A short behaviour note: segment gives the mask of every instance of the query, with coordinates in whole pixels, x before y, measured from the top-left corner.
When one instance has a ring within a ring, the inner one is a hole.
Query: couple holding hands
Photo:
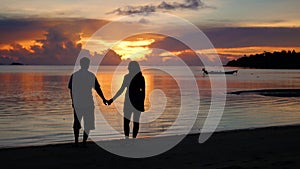
[[[100,85],[96,77],[92,72],[88,71],[90,63],[90,61],[86,56],[80,60],[81,69],[71,75],[69,82],[68,89],[69,87],[72,100],[72,106],[74,110],[74,119],[73,128],[75,140],[75,146],[78,146],[79,130],[82,128],[80,123],[83,118],[84,124],[83,144],[85,145],[90,131],[95,129],[94,102],[93,103],[92,89],[95,89],[98,94],[102,99],[104,104],[109,105],[121,95],[126,88],[124,106],[123,110],[124,114],[123,118],[124,122],[124,130],[125,138],[128,139],[129,138],[130,128],[129,126],[131,117],[133,114],[133,132],[132,137],[136,139],[139,129],[139,122],[140,114],[144,111],[145,89],[145,81],[140,68],[139,64],[135,61],[131,61],[128,66],[129,73],[124,76],[123,82],[120,88],[114,96],[114,97],[109,100],[106,100],[100,87]]]

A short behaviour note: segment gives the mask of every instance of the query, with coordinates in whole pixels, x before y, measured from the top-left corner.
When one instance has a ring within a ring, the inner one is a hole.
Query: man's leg
[[[94,111],[94,107],[91,107],[84,110],[85,113],[83,117],[84,121],[84,126],[83,141],[83,145],[86,145],[87,140],[90,132],[90,130],[94,130],[95,128],[95,120]]]
[[[79,145],[78,144],[79,137],[79,133],[81,126],[79,119],[80,118],[81,120],[81,117],[78,118],[78,116],[75,111],[74,109],[74,118],[73,129],[75,141],[75,146]]]

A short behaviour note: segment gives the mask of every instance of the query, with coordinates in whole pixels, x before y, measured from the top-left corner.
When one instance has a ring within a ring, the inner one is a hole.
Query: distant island
[[[25,65],[23,63],[13,62],[9,65]]]
[[[247,56],[242,57],[236,60],[229,61],[225,66],[236,67],[259,68],[262,69],[300,69],[300,53],[295,52],[295,50],[291,51],[286,51],[284,50],[280,52],[272,52],[274,53],[268,52],[264,52],[264,53]]]

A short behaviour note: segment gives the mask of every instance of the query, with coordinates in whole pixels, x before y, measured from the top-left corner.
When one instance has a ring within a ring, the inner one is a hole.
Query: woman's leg
[[[79,129],[73,128],[75,141],[75,145],[79,144],[78,143],[79,133]]]
[[[134,123],[133,128],[133,138],[136,138],[137,135],[139,130],[139,121],[141,112],[134,112],[133,115],[133,119]]]
[[[126,137],[129,137],[130,125],[129,127],[130,120],[128,120],[125,116],[124,119],[124,133]]]
[[[124,126],[124,131],[125,137],[129,137],[130,130],[130,126],[128,125],[130,125],[130,121],[132,112],[131,112],[127,111],[129,112],[124,112],[124,119],[123,117],[124,121],[124,125],[123,128]]]

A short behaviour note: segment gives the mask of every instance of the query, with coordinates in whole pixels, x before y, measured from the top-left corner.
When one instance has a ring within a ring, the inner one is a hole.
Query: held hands
[[[109,100],[104,99],[103,98],[103,102],[106,106],[108,101]]]
[[[111,104],[113,101],[113,99],[108,100],[104,99],[103,98],[103,103],[106,105],[111,105]]]
[[[110,105],[111,105],[111,104],[113,101],[113,99],[111,99],[107,101],[107,104]]]

